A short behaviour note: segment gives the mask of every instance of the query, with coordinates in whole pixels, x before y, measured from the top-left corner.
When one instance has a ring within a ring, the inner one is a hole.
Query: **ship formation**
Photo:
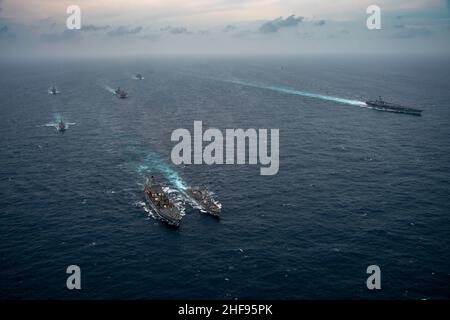
[[[170,195],[167,187],[158,182],[154,176],[150,176],[145,183],[143,191],[145,202],[149,207],[157,216],[161,220],[172,226],[179,227],[184,214],[179,205]],[[194,208],[205,214],[218,218],[221,216],[221,205],[214,197],[214,193],[209,190],[205,187],[190,187],[181,192],[189,204]],[[421,116],[422,110],[416,109],[385,101],[380,96],[377,100],[366,100],[365,104],[375,110],[414,115]],[[62,133],[66,131],[69,124],[72,125],[76,123],[66,123],[61,119],[56,123],[47,124],[46,126],[55,126],[57,130]],[[128,92],[118,87],[110,90],[117,98],[122,99],[128,98]],[[56,95],[60,93],[56,87],[52,85],[47,92],[51,95]],[[143,75],[139,73],[132,77],[137,80],[144,80]]]
[[[145,202],[151,209],[156,214],[157,218],[171,226],[179,227],[182,219],[184,215],[181,211],[176,202],[170,196],[167,188],[157,181],[154,176],[150,176],[145,183],[143,193],[144,191]],[[218,218],[220,217],[221,209],[221,204],[216,201],[213,197],[213,193],[208,190],[209,189],[196,187],[194,188],[188,188],[185,195],[194,208],[198,209],[202,212]]]

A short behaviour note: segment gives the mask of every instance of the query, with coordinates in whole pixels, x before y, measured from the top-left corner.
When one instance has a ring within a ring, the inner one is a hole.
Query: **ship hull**
[[[182,219],[174,219],[169,216],[165,215],[163,211],[162,211],[151,201],[150,197],[146,194],[145,195],[146,203],[149,205],[158,217],[161,220],[172,226],[177,227],[179,227],[181,220]]]
[[[197,202],[198,206],[202,209],[199,210],[203,213],[216,218],[219,219],[220,219],[220,213],[216,213],[209,210],[204,207]]]
[[[200,210],[201,212],[209,215],[219,219],[220,217],[220,211],[214,211],[209,209],[203,205],[199,199],[195,197],[195,196],[192,192],[188,191],[187,193],[188,195],[192,200],[199,209],[200,207]]]
[[[374,109],[374,110],[388,112],[405,114],[417,116],[421,116],[422,110],[415,109],[392,105],[387,104],[383,105],[374,102],[366,101],[366,104]]]

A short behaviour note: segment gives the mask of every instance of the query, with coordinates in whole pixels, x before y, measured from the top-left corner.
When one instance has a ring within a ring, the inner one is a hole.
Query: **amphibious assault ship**
[[[421,116],[422,110],[406,107],[396,104],[387,102],[383,100],[380,95],[379,99],[372,101],[366,101],[367,105],[372,107],[376,110],[383,111],[399,113]]]
[[[182,219],[182,215],[178,208],[174,205],[168,197],[161,184],[157,182],[154,176],[151,176],[147,181],[144,188],[145,199],[147,204],[150,206],[160,219],[171,225],[178,227]]]
[[[213,194],[205,188],[194,187],[186,190],[187,194],[192,198],[199,207],[201,211],[202,211],[216,217],[220,217],[221,209],[221,205],[213,198]]]

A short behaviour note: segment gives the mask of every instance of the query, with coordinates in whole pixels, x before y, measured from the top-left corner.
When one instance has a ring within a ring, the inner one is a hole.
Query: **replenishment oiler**
[[[170,225],[178,227],[180,224],[182,218],[182,214],[179,210],[168,197],[161,184],[157,182],[153,175],[151,176],[145,185],[144,189],[145,199],[147,203],[159,218]]]
[[[400,113],[421,116],[422,110],[402,106],[394,103],[390,103],[383,100],[382,99],[380,95],[379,99],[372,101],[366,101],[366,104],[376,110],[382,111]]]

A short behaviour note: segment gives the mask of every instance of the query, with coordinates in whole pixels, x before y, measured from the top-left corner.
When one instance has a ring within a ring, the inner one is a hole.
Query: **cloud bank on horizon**
[[[438,54],[444,55],[450,53],[450,0],[379,0],[375,2],[382,10],[382,30],[370,30],[366,29],[366,8],[376,1],[369,0],[216,0],[90,0],[0,0],[0,55],[26,56],[71,55],[183,54],[293,54],[335,53]],[[66,8],[73,4],[80,5],[82,12],[82,30],[66,30]]]

